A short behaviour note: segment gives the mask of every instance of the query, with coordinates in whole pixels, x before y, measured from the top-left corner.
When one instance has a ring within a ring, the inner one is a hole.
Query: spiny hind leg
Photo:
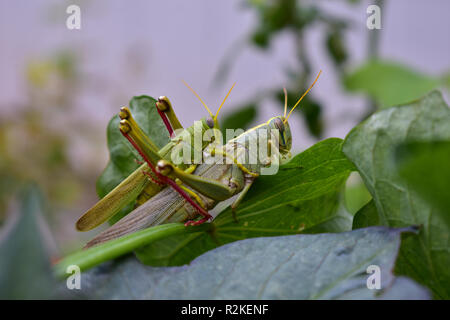
[[[151,170],[151,173],[155,174],[155,181],[169,185],[191,204],[198,212],[208,220],[213,217],[203,208],[192,199],[187,192],[180,187],[174,180],[167,176],[161,168],[160,162],[164,163],[162,167],[172,168],[176,168],[166,161],[161,160],[157,150],[154,150],[148,137],[140,135],[139,128],[136,124],[132,123],[129,116],[129,118],[121,120],[120,125],[120,131],[123,135],[138,152],[148,165]],[[158,161],[158,171],[155,167],[155,161]]]
[[[138,141],[141,143],[146,144],[148,148],[150,148],[153,152],[158,153],[159,149],[156,145],[144,132],[137,123],[133,117],[129,108],[127,107],[123,107],[120,109],[119,116],[121,120],[119,127],[122,134],[127,134],[133,132],[133,139]]]
[[[172,166],[171,164],[164,160],[160,160],[157,165],[157,171],[163,181],[168,184],[178,192],[198,213],[204,217],[204,218],[198,221],[189,221],[184,224],[187,226],[192,225],[196,225],[201,224],[213,218],[208,212],[204,203],[200,197],[194,191],[189,189],[182,185],[183,181],[177,178],[172,179],[168,176],[170,172],[174,171],[176,167]],[[180,170],[188,175],[193,174],[189,172],[195,171],[196,166],[195,164],[184,171]]]

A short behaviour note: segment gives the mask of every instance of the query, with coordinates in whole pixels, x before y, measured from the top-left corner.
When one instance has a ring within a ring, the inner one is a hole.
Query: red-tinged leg
[[[169,120],[168,120],[166,115],[163,111],[159,110],[156,106],[157,111],[164,123],[169,133],[170,137],[172,137],[174,132],[171,125],[170,124]]]
[[[160,178],[161,174],[158,173],[153,165],[149,160],[145,154],[142,150],[134,141],[129,135],[126,131],[125,133],[121,128],[120,131],[122,134],[132,145],[138,152],[144,160],[149,166],[152,171],[156,176],[156,177]]]
[[[163,183],[169,184],[173,188],[189,203],[203,216],[204,216],[206,220],[204,222],[212,218],[212,216],[204,209],[200,206],[192,199],[190,197],[176,182],[169,178],[157,172],[154,166],[150,161],[142,150],[134,141],[128,134],[127,132],[120,130],[123,135],[132,145],[138,152],[147,163],[152,171],[159,180]]]
[[[203,218],[197,221],[194,220],[190,220],[188,221],[183,225],[188,226],[194,226],[202,224],[208,221],[211,218],[204,217],[206,218]]]
[[[164,182],[160,181],[155,177],[153,177],[151,173],[147,171],[146,171],[141,172],[145,175],[154,183],[161,186],[165,184]]]
[[[190,197],[176,182],[169,178],[165,176],[161,176],[164,178],[162,180],[171,186],[190,204],[197,210],[199,214],[203,216],[205,220],[204,222],[212,218],[212,216],[203,208]]]
[[[141,165],[145,162],[136,159],[133,160],[139,165]]]

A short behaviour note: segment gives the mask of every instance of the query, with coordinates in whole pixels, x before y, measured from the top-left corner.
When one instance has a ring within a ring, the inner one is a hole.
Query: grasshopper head
[[[203,137],[203,144],[202,148],[206,147],[206,145],[213,142],[214,141],[222,141],[221,137],[220,128],[218,121],[214,119],[209,117],[206,117],[201,119],[201,137]],[[205,135],[205,133],[209,130],[213,130],[208,134],[209,140]],[[218,133],[220,133],[220,136],[218,136]]]
[[[292,146],[292,138],[289,124],[288,123],[283,116],[272,117],[268,122],[268,125],[270,129],[274,129],[278,130],[279,134],[279,145],[278,145],[280,153],[283,155],[288,155]]]
[[[274,128],[279,130],[279,137],[280,135],[279,144],[279,149],[281,154],[284,155],[288,154],[291,148],[292,144],[292,138],[289,125],[288,120],[290,116],[294,110],[305,96],[312,88],[317,81],[320,76],[322,72],[320,69],[320,71],[312,84],[300,98],[296,103],[291,109],[289,113],[286,116],[287,110],[287,103],[288,105],[287,96],[287,90],[284,88],[285,99],[284,114],[285,115],[271,118],[268,122],[270,128]]]
[[[220,130],[219,124],[217,120],[218,119],[210,118],[203,118],[202,120],[207,127],[211,129],[215,129]]]

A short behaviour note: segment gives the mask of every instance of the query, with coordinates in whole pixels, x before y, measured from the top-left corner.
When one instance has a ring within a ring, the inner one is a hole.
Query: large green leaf
[[[422,226],[419,236],[407,238],[402,246],[396,271],[401,274],[405,274],[430,287],[437,298],[450,298],[450,292],[450,261],[449,230],[438,213],[437,208],[419,198],[411,188],[409,184],[400,178],[394,160],[394,151],[397,145],[409,141],[423,141],[446,140],[450,139],[450,110],[439,92],[434,91],[422,99],[411,104],[387,109],[377,113],[351,131],[346,138],[343,148],[344,152],[356,166],[373,198],[376,207],[380,224],[395,227],[418,225]]]
[[[120,118],[116,114],[110,121],[107,128],[107,142],[110,155],[110,159],[105,169],[97,181],[97,192],[100,198],[104,197],[107,194],[139,166],[135,160],[140,159],[139,155],[122,135],[119,130],[119,124]],[[169,136],[167,130],[156,109],[155,103],[155,99],[148,96],[143,95],[134,97],[130,100],[129,107],[134,117],[139,125],[152,141],[160,148],[169,143]],[[128,206],[116,215],[120,217],[131,210],[133,206]]]
[[[271,176],[260,176],[252,187],[237,211],[238,223],[233,220],[230,207],[222,212],[213,222],[211,227],[208,231],[196,233],[189,235],[175,235],[152,243],[137,250],[137,255],[143,263],[151,265],[181,265],[189,262],[199,255],[218,246],[234,241],[252,237],[273,236],[300,233],[337,232],[351,230],[351,216],[340,207],[340,199],[344,184],[350,172],[354,169],[352,164],[347,160],[341,150],[342,140],[337,138],[331,138],[318,143],[295,157],[288,163],[281,166],[277,175]]]
[[[346,88],[351,91],[358,91],[366,93],[376,100],[380,107],[384,108],[408,102],[421,97],[431,90],[437,88],[440,82],[438,78],[434,78],[420,73],[400,64],[384,61],[370,61],[346,76],[344,83]]]
[[[403,277],[396,278],[391,274],[400,244],[400,233],[407,230],[377,227],[336,234],[301,235],[248,239],[236,242],[208,252],[196,259],[189,265],[181,267],[152,267],[143,265],[132,257],[111,263],[82,274],[82,292],[90,298],[99,299],[426,299],[430,297],[427,291],[411,280]],[[381,290],[367,289],[367,282],[369,275],[366,270],[371,264],[380,267]]]
[[[40,192],[33,186],[29,186],[22,193],[20,198],[21,204],[20,212],[15,216],[10,216],[11,220],[5,226],[4,232],[0,246],[0,299],[46,299],[53,297],[53,290],[56,283],[52,277],[49,252],[47,247],[44,241],[48,228],[45,224],[43,217],[43,201]]]
[[[434,141],[432,142],[411,142],[400,145],[396,151],[396,162],[400,176],[406,180],[409,186],[424,198],[441,210],[442,216],[450,228],[450,199],[449,195],[450,185],[450,141]]]

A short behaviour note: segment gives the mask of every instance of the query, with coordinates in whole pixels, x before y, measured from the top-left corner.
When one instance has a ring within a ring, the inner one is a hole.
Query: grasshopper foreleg
[[[245,178],[245,182],[244,187],[237,198],[235,200],[232,204],[231,207],[233,219],[236,222],[238,222],[237,218],[236,213],[237,208],[242,201],[252,185],[255,180],[255,178],[249,175],[246,175]]]

